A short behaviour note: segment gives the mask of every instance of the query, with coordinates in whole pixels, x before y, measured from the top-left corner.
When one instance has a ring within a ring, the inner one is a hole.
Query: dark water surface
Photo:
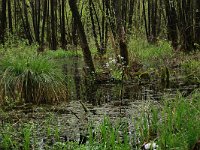
[[[62,119],[64,118],[68,123],[69,127],[72,127],[69,132],[74,134],[81,125],[83,123],[88,123],[88,121],[92,121],[98,124],[103,120],[104,116],[108,116],[112,120],[116,120],[116,118],[125,118],[131,121],[133,117],[139,116],[141,112],[145,109],[149,109],[150,103],[155,105],[159,105],[161,98],[162,100],[163,95],[167,95],[172,98],[177,94],[177,91],[180,91],[183,95],[187,96],[195,89],[199,87],[199,85],[193,84],[189,85],[185,85],[181,79],[174,78],[170,78],[170,86],[167,88],[163,87],[159,78],[154,78],[150,81],[141,80],[143,81],[134,80],[121,82],[114,82],[111,80],[104,82],[91,83],[87,81],[83,69],[83,61],[79,58],[74,58],[76,59],[67,60],[64,65],[64,70],[67,76],[69,90],[70,92],[70,100],[64,107],[67,113],[59,114]],[[90,113],[84,111],[84,106],[86,107]],[[73,130],[75,132],[70,132]],[[81,101],[84,105],[81,104]],[[77,126],[77,128],[74,127]]]

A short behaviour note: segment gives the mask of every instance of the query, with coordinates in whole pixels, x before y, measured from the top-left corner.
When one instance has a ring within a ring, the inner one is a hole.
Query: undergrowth
[[[129,48],[129,54],[131,59],[134,59],[141,62],[143,64],[148,67],[158,67],[158,65],[162,65],[161,66],[165,65],[166,61],[170,58],[172,58],[173,54],[173,50],[168,42],[164,41],[159,41],[156,45],[150,44],[147,41],[139,39],[131,39],[128,46]]]
[[[200,70],[199,65],[200,67],[200,61],[198,60],[191,59],[184,61],[181,65],[181,67],[185,76],[186,76],[186,80],[193,83],[200,83]]]
[[[161,150],[166,149],[189,150],[193,148],[200,138],[200,101],[200,95],[198,90],[187,97],[183,97],[178,93],[175,98],[171,99],[166,96],[163,101],[161,106],[157,106],[145,108],[137,118],[133,116],[133,120],[128,120],[119,118],[114,121],[106,117],[103,120],[99,125],[95,126],[92,123],[88,124],[87,134],[85,135],[86,139],[85,143],[80,144],[80,141],[69,141],[62,136],[62,126],[56,123],[56,120],[51,117],[44,120],[43,127],[39,126],[33,122],[30,122],[18,127],[9,123],[5,123],[0,129],[0,149],[21,149],[44,148],[60,150],[62,149],[67,150],[85,150],[89,149],[94,150],[109,150],[113,149],[118,150],[124,150],[139,149],[147,147],[146,145],[153,143],[157,147],[153,149]],[[42,139],[39,137],[41,133],[43,134]],[[40,134],[38,134],[38,130],[40,130]]]

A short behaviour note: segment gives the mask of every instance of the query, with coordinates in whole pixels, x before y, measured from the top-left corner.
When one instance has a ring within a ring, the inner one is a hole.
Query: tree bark
[[[100,48],[98,41],[98,37],[96,31],[95,22],[93,14],[93,11],[92,2],[93,4],[92,0],[89,0],[89,11],[91,20],[92,28],[92,32],[94,37],[95,45],[97,49],[98,52],[101,53]]]
[[[169,3],[169,0],[165,0],[165,7],[167,19],[167,23],[168,37],[168,41],[169,39],[172,43],[172,47],[176,50],[178,46],[178,39],[177,24],[177,16],[176,11],[174,5],[174,3]]]
[[[8,19],[9,27],[9,31],[12,35],[13,31],[12,18],[12,11],[11,2],[12,1],[8,0]]]
[[[116,10],[115,8],[116,12],[117,26],[117,31],[118,41],[120,49],[120,54],[123,59],[122,60],[123,63],[126,67],[129,64],[128,53],[126,39],[125,30],[123,25],[122,14],[122,0],[118,0],[116,3]]]
[[[5,39],[6,27],[6,0],[2,0],[1,10],[1,14],[0,18],[1,16],[0,21],[0,43],[4,44],[5,40],[4,37]]]
[[[135,0],[130,0],[129,8],[128,21],[128,33],[131,33],[132,28],[133,24],[133,18],[134,8]]]
[[[195,42],[200,45],[200,1],[198,0],[196,0],[196,5],[195,20]]]
[[[78,31],[79,31],[78,33],[80,40],[83,53],[84,60],[86,65],[87,68],[88,66],[88,73],[92,74],[91,75],[95,73],[95,70],[94,65],[92,59],[91,53],[89,48],[86,36],[83,25],[81,19],[80,14],[79,14],[76,2],[76,0],[69,0],[70,9],[71,9],[73,17],[74,18],[76,23],[77,23]]]
[[[65,49],[66,49],[66,45],[67,43],[65,35],[66,35],[65,24],[65,0],[62,0],[61,9],[61,19],[60,17],[61,21],[61,40],[62,48]]]
[[[26,35],[29,41],[29,44],[32,44],[33,42],[33,38],[31,32],[30,25],[28,17],[28,13],[27,8],[26,0],[23,0],[23,4],[24,14],[24,20],[25,18],[24,23],[25,27],[24,25]],[[19,2],[19,0],[18,0],[18,4]],[[23,19],[23,14],[22,17]]]
[[[41,42],[42,46],[44,43],[44,37],[45,27],[47,15],[48,11],[47,13],[47,0],[44,0],[44,5],[43,6],[44,8],[43,13],[43,17],[42,22],[43,20],[42,25],[42,29]]]
[[[57,48],[57,43],[56,32],[55,17],[55,1],[57,0],[51,0],[51,33],[52,31],[51,38],[51,48],[52,50],[56,50]]]

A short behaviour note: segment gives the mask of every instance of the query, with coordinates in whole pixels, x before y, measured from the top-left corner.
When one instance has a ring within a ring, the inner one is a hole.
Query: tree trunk
[[[26,35],[29,41],[29,44],[32,44],[33,42],[33,38],[31,32],[30,25],[28,17],[28,13],[27,8],[26,0],[23,0],[24,15],[25,20],[24,24],[25,22],[25,28],[24,26],[26,34]],[[18,2],[19,4],[19,1]]]
[[[92,32],[94,37],[95,45],[97,49],[98,52],[101,53],[100,48],[98,41],[98,37],[96,31],[95,22],[93,14],[93,11],[92,2],[93,4],[92,0],[89,0],[89,11],[91,20],[92,28]]]
[[[168,38],[172,43],[172,47],[176,50],[178,46],[178,39],[177,24],[177,18],[176,11],[174,5],[174,3],[170,3],[169,0],[165,0],[165,8],[167,16],[167,26],[168,34]]]
[[[95,73],[95,70],[94,65],[92,59],[91,53],[89,48],[86,36],[83,25],[81,21],[81,18],[79,13],[78,10],[76,2],[76,0],[69,0],[70,9],[71,9],[74,20],[75,18],[75,23],[77,23],[78,31],[80,32],[78,32],[80,39],[82,49],[83,53],[84,60],[86,64],[86,65],[88,68],[88,73],[92,74],[91,75]]]
[[[44,51],[45,47],[44,46],[44,42],[45,28],[46,21],[47,15],[47,0],[44,0],[43,8],[43,12],[42,25],[41,36],[40,43],[40,47],[39,51],[42,52]]]
[[[12,1],[8,0],[8,19],[9,27],[9,31],[12,35],[13,31],[12,18],[12,11],[11,2]]]
[[[6,0],[2,0],[2,4],[1,7],[2,5],[1,9],[2,7],[1,12],[0,18],[1,16],[0,21],[0,43],[3,43],[3,45],[5,41],[4,37],[5,39],[6,27]]]
[[[128,22],[128,33],[131,33],[132,28],[133,24],[133,20],[134,6],[135,0],[130,0],[129,9]]]
[[[200,45],[200,1],[198,0],[196,0],[196,6],[195,21],[195,42]]]
[[[51,48],[52,50],[56,50],[57,49],[57,45],[56,32],[55,17],[55,1],[57,0],[51,0],[51,33],[52,31],[51,38]]]
[[[66,35],[65,24],[65,0],[62,0],[61,9],[61,19],[60,17],[61,21],[61,40],[62,48],[65,49],[66,49],[66,45],[67,43],[65,35]]]
[[[147,41],[149,37],[149,35],[148,28],[146,14],[145,1],[145,0],[142,1],[143,9],[143,15],[145,28],[146,35]]]
[[[118,39],[120,50],[120,54],[123,59],[122,61],[125,66],[127,66],[129,62],[128,56],[127,43],[126,44],[125,30],[123,25],[122,14],[122,0],[118,0],[116,3],[116,11],[117,27],[117,33]]]

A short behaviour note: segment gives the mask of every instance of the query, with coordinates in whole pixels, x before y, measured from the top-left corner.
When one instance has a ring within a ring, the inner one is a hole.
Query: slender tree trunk
[[[178,4],[179,8],[179,17],[180,15],[179,23],[180,27],[179,27],[182,33],[181,38],[180,36],[181,42],[181,46],[182,50],[183,50],[187,52],[191,52],[189,51],[194,50],[194,46],[193,29],[193,20],[191,20],[192,16],[192,14],[191,1],[181,0],[181,3]]]
[[[165,0],[165,8],[167,16],[167,26],[168,34],[168,38],[172,43],[172,47],[176,50],[178,46],[178,39],[177,24],[177,18],[176,11],[174,5],[174,3],[170,3],[169,0]]]
[[[74,18],[72,18],[72,41],[74,46],[77,47],[78,43],[77,30],[77,25]]]
[[[14,1],[14,24],[15,30],[17,27],[17,3],[18,2]]]
[[[40,0],[35,0],[35,2],[33,2],[33,0],[31,2],[32,14],[33,24],[35,36],[36,41],[39,43],[40,43],[40,13],[41,15],[40,9],[41,5],[40,7]]]
[[[51,0],[51,33],[52,31],[51,38],[51,48],[52,50],[56,50],[57,49],[57,45],[56,32],[55,17],[55,6],[56,2],[55,1],[57,0]]]
[[[200,46],[200,1],[198,0],[196,0],[196,6],[195,21],[195,42],[199,44]]]
[[[93,14],[93,11],[92,2],[93,4],[92,0],[89,0],[89,9],[90,15],[92,26],[92,30],[93,34],[96,47],[98,52],[101,53],[100,48],[98,41],[98,37],[96,31],[95,22]]]
[[[31,32],[30,25],[28,17],[28,13],[27,8],[26,0],[23,0],[23,6],[24,12],[25,26],[25,30],[27,37],[29,41],[29,44],[32,44],[33,42],[33,38]]]
[[[151,33],[151,16],[150,18],[151,14],[151,8],[152,10],[151,6],[151,2],[152,4],[151,0],[148,0],[148,36],[149,34],[148,41]]]
[[[4,37],[5,39],[6,27],[6,0],[2,0],[1,11],[0,18],[1,16],[0,21],[0,43],[3,43],[3,45],[5,41]]]
[[[91,54],[88,44],[86,36],[83,25],[81,21],[81,18],[79,13],[78,10],[76,2],[76,0],[69,0],[70,9],[71,9],[73,17],[74,18],[78,28],[81,45],[83,53],[84,60],[86,64],[87,68],[88,66],[88,71],[90,74],[94,74],[95,72],[94,64],[93,63]]]
[[[115,40],[117,34],[116,31],[116,20],[115,16],[116,18],[115,13],[115,12],[114,8],[115,10],[113,0],[111,0],[111,2],[110,3],[106,3],[106,6],[109,11],[109,22],[112,33],[114,37]]]
[[[52,42],[51,37],[51,31],[50,26],[51,28],[50,14],[50,0],[47,0],[47,19],[46,17],[47,23],[47,34],[46,39],[48,42],[50,48],[51,46],[51,40]]]
[[[153,0],[152,4],[152,8],[151,21],[152,21],[151,24],[152,32],[151,36],[149,40],[151,43],[155,43],[157,38],[157,0]]]
[[[34,4],[34,0],[31,0],[30,3],[31,8],[32,12],[32,22],[35,36],[36,41],[38,42],[37,36],[38,38],[37,34],[36,25],[36,17],[37,13],[35,8],[36,6],[36,0]]]
[[[125,66],[127,66],[129,62],[128,56],[127,43],[126,44],[125,30],[123,25],[122,14],[122,0],[118,0],[116,3],[116,13],[117,25],[118,23],[117,28],[117,30],[118,40],[120,48],[120,54],[123,59],[122,62],[123,62]]]
[[[143,2],[143,12],[144,22],[146,35],[147,41],[149,37],[149,35],[148,28],[146,14],[145,1],[146,0],[143,0],[142,4]]]
[[[40,42],[41,40],[40,45],[40,50],[41,52],[44,51],[44,41],[45,31],[45,27],[47,15],[47,0],[44,0],[43,8],[43,12],[42,25],[41,37]]]
[[[8,0],[8,19],[9,27],[9,31],[12,35],[13,31],[12,18],[12,11],[11,2],[12,1]]]
[[[135,0],[130,0],[129,9],[128,22],[128,33],[131,33],[132,28],[133,24],[133,20],[134,6]]]
[[[105,0],[102,0],[103,9],[102,14],[102,20],[101,18],[102,22],[101,24],[102,24],[101,28],[102,34],[101,32],[100,46],[100,50],[102,56],[105,52],[105,41],[104,40],[106,35],[105,30],[106,30],[105,27],[106,16],[105,15]]]
[[[65,24],[65,0],[62,0],[61,9],[61,19],[60,17],[61,21],[61,40],[62,48],[65,49],[66,49],[66,45],[67,43],[65,35],[66,35]]]

